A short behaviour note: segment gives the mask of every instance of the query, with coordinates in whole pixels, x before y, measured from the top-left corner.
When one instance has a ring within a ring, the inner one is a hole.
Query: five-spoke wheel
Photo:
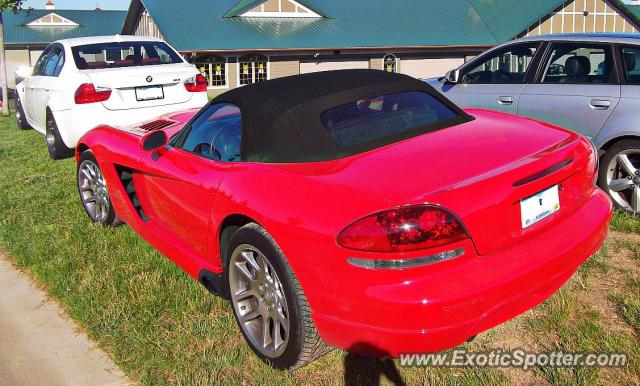
[[[101,170],[93,154],[89,151],[85,151],[81,156],[77,172],[77,182],[79,194],[84,207],[90,218],[96,223],[108,226],[114,226],[119,224],[120,222],[112,206],[106,182]]]
[[[620,208],[633,213],[640,213],[640,141],[632,140],[624,140],[615,144],[608,149],[602,160],[600,172],[600,184],[608,193],[616,205]]]
[[[265,356],[274,358],[282,354],[286,348],[289,338],[289,312],[286,299],[284,295],[281,282],[273,267],[258,249],[248,244],[244,244],[237,247],[231,255],[229,278],[232,301],[242,329],[253,345]]]

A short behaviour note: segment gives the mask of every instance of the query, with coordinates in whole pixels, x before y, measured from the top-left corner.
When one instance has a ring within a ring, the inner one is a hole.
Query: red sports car
[[[99,126],[84,136],[77,146],[78,186],[81,200],[92,221],[109,226],[124,222],[211,291],[230,300],[236,320],[249,345],[262,360],[277,369],[301,367],[335,347],[367,354],[396,356],[404,352],[432,352],[450,348],[541,303],[563,285],[605,239],[612,212],[611,201],[595,184],[598,156],[588,140],[569,131],[538,122],[496,112],[459,109],[425,83],[405,76],[377,71],[355,70],[317,73],[267,81],[226,92],[200,110],[172,115],[134,127]]]

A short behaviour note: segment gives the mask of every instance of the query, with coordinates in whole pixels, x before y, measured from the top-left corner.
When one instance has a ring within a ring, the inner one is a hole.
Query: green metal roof
[[[640,5],[638,5],[624,4],[624,7],[632,14],[637,18],[640,19]]]
[[[116,34],[121,32],[127,12],[123,11],[91,10],[48,10],[33,9],[16,12],[10,11],[3,12],[3,25],[6,44],[22,44],[49,43],[61,39]],[[26,24],[50,13],[55,13],[78,24],[78,26],[27,26]]]
[[[486,24],[489,29],[498,42],[502,42],[512,39],[542,18],[563,4],[563,1],[555,0],[478,0],[468,0]]]
[[[246,6],[245,1],[231,0],[192,0],[184,3],[171,0],[133,0],[131,10],[136,9],[135,2],[142,2],[168,42],[181,51],[216,50],[295,49],[363,47],[444,46],[476,46],[493,45],[498,42],[468,0],[395,0],[391,9],[389,0],[368,0],[364,3],[356,0],[305,0],[304,4],[327,16],[322,18],[258,18],[224,17],[232,8]],[[135,17],[129,14],[128,21],[135,22]],[[125,26],[124,33],[130,33]]]
[[[180,51],[233,50],[323,49],[401,47],[491,46],[514,38],[533,24],[563,4],[563,0],[342,0],[302,0],[301,3],[326,17],[318,18],[249,18],[233,16],[259,4],[265,0],[194,0],[186,1],[164,0],[133,0],[123,33],[131,33],[143,5],[147,9],[165,38]],[[613,4],[620,4],[620,0],[607,0]]]

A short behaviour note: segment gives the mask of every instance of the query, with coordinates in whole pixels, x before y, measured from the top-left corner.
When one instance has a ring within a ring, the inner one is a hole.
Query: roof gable
[[[565,0],[545,0],[525,1],[503,0],[468,0],[478,14],[483,20],[487,27],[499,42],[507,41],[515,37],[530,26],[562,5]]]
[[[2,12],[5,38],[6,44],[33,44],[37,43],[46,44],[57,40],[71,38],[93,36],[113,35],[121,32],[123,23],[127,13],[123,11],[68,10],[58,9],[54,11],[38,9],[16,11],[6,11]],[[33,22],[38,20],[53,13],[60,17],[71,21],[76,24],[47,25],[43,24],[29,25]]]
[[[295,18],[324,17],[321,13],[311,7],[302,0],[239,0],[228,12],[224,14],[224,17],[272,17]]]
[[[26,25],[31,26],[77,26],[79,24],[54,12],[50,12],[52,13],[47,14],[27,23]]]

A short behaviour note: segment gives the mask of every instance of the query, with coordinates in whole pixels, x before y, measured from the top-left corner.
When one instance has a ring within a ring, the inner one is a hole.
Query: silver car
[[[573,130],[589,138],[600,151],[599,185],[608,192],[617,206],[629,212],[640,213],[640,35],[610,34],[566,34],[523,38],[500,45],[480,55],[442,78],[426,81],[460,106],[491,109],[533,118]]]

